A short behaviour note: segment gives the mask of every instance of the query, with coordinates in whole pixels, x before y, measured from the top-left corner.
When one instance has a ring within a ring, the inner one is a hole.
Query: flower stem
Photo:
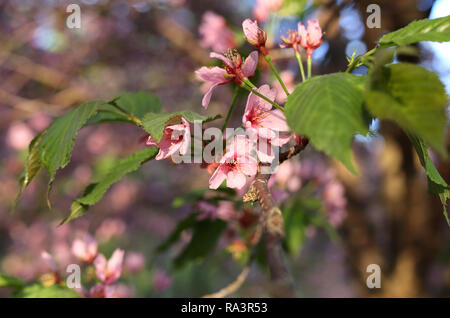
[[[240,86],[242,87],[250,92],[254,93],[254,94],[270,103],[275,107],[280,110],[284,112],[284,108],[275,102],[271,100],[267,97],[263,95],[256,90],[256,86],[249,81],[247,77],[246,79],[243,80],[243,84]]]
[[[235,88],[233,97],[224,122],[221,129],[222,133],[223,133],[227,125],[233,109],[236,103],[239,91],[240,86],[236,86]]]
[[[311,74],[312,62],[312,58],[310,57],[308,57],[307,60],[308,75],[308,79],[311,78]]]
[[[295,52],[295,55],[297,59],[299,66],[301,74],[302,80],[302,82],[305,81],[305,75],[304,71],[303,64],[300,53],[299,52]]]
[[[266,54],[265,59],[271,68],[274,74],[281,85],[283,89],[287,96],[289,96],[290,95],[287,88],[284,83],[274,65],[273,64],[269,55],[267,55]]]
[[[123,113],[128,116],[128,118],[139,126],[141,126],[142,123],[141,120],[121,107],[114,101],[114,100],[108,103]]]

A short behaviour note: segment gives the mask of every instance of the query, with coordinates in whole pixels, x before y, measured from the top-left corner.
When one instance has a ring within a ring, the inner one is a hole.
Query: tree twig
[[[247,276],[249,272],[249,266],[246,266],[239,275],[232,283],[215,293],[206,295],[201,298],[223,298],[237,291],[242,285],[247,277]]]
[[[263,174],[260,169],[250,187],[249,191],[244,197],[244,201],[248,201],[252,199],[258,201],[261,207],[262,220],[265,231],[265,246],[268,265],[272,284],[271,289],[271,294],[275,297],[294,297],[293,283],[283,258],[283,253],[281,245],[284,234],[284,225],[281,211],[275,202],[268,188],[267,182],[272,174]],[[279,155],[279,162],[281,163],[299,153],[308,145],[308,139],[303,138],[300,143],[293,146],[287,151]]]

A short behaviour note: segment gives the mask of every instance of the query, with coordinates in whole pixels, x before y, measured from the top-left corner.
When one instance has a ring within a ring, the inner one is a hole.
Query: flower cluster
[[[204,95],[202,99],[202,106],[206,109],[210,103],[213,91],[217,86],[229,83],[234,83],[240,87],[250,91],[242,118],[242,126],[246,135],[239,134],[224,139],[225,149],[224,155],[213,162],[204,161],[212,175],[209,181],[210,189],[217,189],[225,180],[227,187],[242,191],[248,183],[249,179],[256,175],[259,163],[270,164],[276,159],[276,151],[289,142],[295,135],[290,132],[284,113],[284,108],[276,103],[279,93],[277,89],[265,84],[259,87],[255,86],[249,79],[254,76],[258,63],[258,56],[262,55],[274,72],[287,98],[289,91],[272,63],[266,47],[267,35],[266,31],[258,26],[258,22],[247,19],[242,22],[243,33],[247,41],[258,50],[253,51],[244,59],[236,49],[228,49],[225,53],[211,52],[209,57],[218,59],[222,62],[222,66],[202,67],[195,72],[196,78],[203,83]],[[160,160],[168,158],[177,153],[185,155],[190,148],[191,137],[189,123],[182,116],[179,123],[167,125],[164,129],[162,137],[160,141],[155,140],[152,136],[148,136],[147,145],[159,147],[159,152],[155,159]],[[285,43],[284,47],[292,47],[298,52],[299,45],[305,49],[309,57],[313,50],[321,44],[321,31],[317,21],[309,20],[307,29],[299,22],[297,31],[290,33],[289,39],[283,38]],[[205,16],[200,32],[205,40],[206,30],[208,26],[223,30],[226,26],[225,21],[209,11]],[[229,32],[224,32],[223,37],[228,41]],[[229,116],[227,116],[222,131],[228,122]]]
[[[202,100],[202,105],[205,109],[208,107],[211,97],[213,89],[220,85],[222,85],[233,81],[240,85],[249,77],[253,76],[257,67],[258,57],[258,52],[254,50],[243,62],[241,56],[236,50],[229,50],[227,53],[223,54],[212,52],[209,57],[220,59],[223,63],[223,67],[203,67],[195,72],[197,79],[204,82],[204,85],[207,90]]]
[[[145,258],[141,253],[129,252],[125,258],[125,252],[121,249],[116,249],[108,260],[103,254],[98,253],[98,243],[93,237],[86,233],[83,237],[77,238],[73,241],[71,248],[72,255],[82,262],[86,267],[87,279],[86,283],[94,283],[88,290],[83,287],[76,289],[82,296],[92,298],[108,298],[129,297],[133,296],[133,291],[127,286],[118,282],[124,270],[128,273],[135,274],[142,270],[145,264]],[[41,257],[51,272],[46,280],[47,284],[51,284],[56,283],[63,284],[59,271],[59,267],[51,254],[46,251],[41,251]],[[95,276],[98,282],[95,283]]]
[[[282,40],[284,43],[280,45],[283,48],[293,48],[296,53],[300,53],[299,46],[305,50],[307,55],[308,59],[311,59],[313,52],[321,45],[322,41],[322,31],[319,24],[319,20],[308,20],[306,29],[302,22],[298,22],[298,30],[292,30],[288,32],[287,37],[282,36]]]

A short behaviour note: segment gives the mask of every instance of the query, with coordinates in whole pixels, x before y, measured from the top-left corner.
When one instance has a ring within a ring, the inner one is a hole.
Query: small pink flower
[[[284,162],[278,166],[276,172],[272,176],[269,181],[270,186],[276,182],[282,189],[286,189],[290,192],[297,192],[300,188],[302,184],[302,181],[300,176],[301,166],[300,162],[294,162],[290,160]]]
[[[75,239],[72,245],[72,253],[78,258],[84,262],[88,263],[92,262],[97,254],[98,246],[96,241],[88,234],[87,233],[84,240],[79,239]]]
[[[152,136],[148,136],[147,145],[151,146],[155,146],[160,149],[158,154],[155,159],[158,160],[166,159],[178,151],[182,155],[186,154],[189,149],[190,145],[190,139],[191,139],[189,122],[188,122],[182,117],[181,119],[182,123],[168,126],[164,130],[163,135],[159,144]]]
[[[265,30],[258,27],[257,21],[253,21],[249,19],[245,19],[242,24],[244,35],[247,41],[252,45],[259,48],[265,48],[265,44],[267,39],[267,35]]]
[[[320,46],[322,42],[322,31],[319,24],[319,20],[307,20],[307,29],[300,21],[298,24],[298,33],[301,39],[300,43],[302,48],[306,50],[308,58],[311,58],[314,50]]]
[[[289,128],[286,122],[286,119],[282,111],[277,109],[272,110],[272,104],[250,92],[247,102],[244,114],[242,120],[244,126],[251,139],[256,141],[257,137],[257,153],[261,161],[266,162],[273,160],[274,156],[271,145],[280,147],[289,141],[290,137],[279,133],[289,131]],[[264,85],[259,88],[256,91],[269,98],[270,100],[274,100],[277,93],[275,89],[271,89],[268,85]]]
[[[211,11],[208,11],[203,14],[202,18],[202,22],[199,28],[199,32],[201,36],[200,45],[206,48],[212,48],[213,51],[224,53],[230,48],[234,48],[236,45],[232,31],[228,27],[225,18]]]
[[[211,189],[217,189],[225,179],[227,182],[227,186],[239,190],[243,188],[246,184],[246,176],[254,176],[257,171],[257,163],[256,159],[252,157],[251,153],[253,149],[253,145],[246,136],[241,135],[239,136],[235,136],[228,150],[222,158],[218,167],[208,182]]]
[[[162,292],[169,288],[172,284],[172,280],[170,276],[163,271],[161,270],[157,270],[154,275],[154,286],[157,292]]]
[[[131,273],[137,273],[142,270],[145,265],[145,257],[142,253],[136,252],[127,252],[127,254],[125,258],[124,265],[127,271]]]
[[[218,53],[212,52],[209,57],[220,59],[224,64],[224,68],[216,67],[202,67],[195,72],[197,79],[204,82],[204,87],[206,88],[206,92],[202,100],[202,105],[205,109],[208,107],[211,97],[213,89],[219,85],[221,85],[233,81],[240,85],[244,79],[254,75],[258,60],[258,51],[253,51],[242,64],[242,59],[239,53],[230,50],[224,55]]]
[[[258,21],[265,21],[270,13],[279,10],[282,4],[283,4],[283,0],[257,0],[257,4],[253,10],[253,14]]]
[[[120,277],[122,272],[122,266],[124,255],[124,250],[116,249],[110,259],[107,261],[104,255],[100,254],[95,258],[94,263],[95,268],[97,277],[104,283],[108,285],[114,284]]]
[[[298,46],[300,43],[301,39],[299,36],[299,35],[296,30],[291,30],[287,32],[287,37],[283,36],[281,36],[281,40],[283,41],[283,44],[280,44],[280,47],[283,48],[293,48],[295,52],[299,53],[299,49]]]

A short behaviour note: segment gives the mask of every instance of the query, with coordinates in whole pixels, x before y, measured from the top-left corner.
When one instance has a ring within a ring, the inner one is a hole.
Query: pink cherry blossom
[[[301,163],[297,161],[287,160],[277,167],[275,174],[273,174],[269,181],[269,186],[271,186],[276,182],[282,189],[286,189],[290,192],[297,192],[300,188],[302,184],[302,180],[300,176],[301,167],[302,167]]]
[[[75,239],[72,245],[72,253],[78,258],[84,262],[88,263],[92,262],[97,254],[98,246],[97,242],[93,239],[93,237],[88,234],[87,233],[85,237],[83,240],[79,239]]]
[[[274,159],[274,154],[271,145],[278,147],[283,145],[289,141],[290,137],[279,133],[282,132],[287,132],[289,128],[286,122],[286,119],[282,111],[277,109],[272,110],[272,104],[252,93],[250,93],[242,120],[244,126],[251,139],[257,141],[257,151],[259,159],[264,162],[268,162]],[[276,93],[276,89],[271,89],[269,85],[264,85],[255,90],[271,100],[275,100]]]
[[[320,46],[322,42],[322,31],[319,24],[319,20],[307,20],[307,29],[300,21],[298,24],[298,33],[301,39],[300,43],[302,48],[306,50],[308,58],[311,58],[314,50]]]
[[[145,257],[142,253],[136,252],[127,252],[127,254],[125,258],[124,265],[126,270],[131,273],[137,273],[142,270],[145,265]]]
[[[258,21],[253,21],[249,19],[245,19],[242,24],[244,35],[247,41],[252,45],[256,47],[262,48],[266,46],[265,45],[267,39],[267,35],[264,29],[259,28],[257,22]],[[265,50],[262,51],[265,52]]]
[[[227,186],[238,190],[242,189],[246,184],[246,176],[254,176],[257,171],[257,161],[252,155],[253,145],[246,136],[240,135],[234,137],[229,149],[222,158],[218,167],[208,182],[211,189],[216,189],[221,185],[224,180],[226,180]]]
[[[200,45],[206,48],[212,48],[213,51],[224,53],[230,48],[235,48],[236,45],[232,31],[228,27],[225,18],[211,11],[206,11],[202,17],[202,22],[199,28],[199,32],[201,36]]]
[[[213,89],[219,85],[221,85],[233,81],[240,85],[243,79],[254,75],[258,60],[258,51],[252,51],[243,63],[240,54],[234,51],[229,51],[224,55],[212,52],[209,57],[220,59],[224,63],[224,67],[202,67],[195,72],[196,78],[199,80],[204,82],[204,88],[206,92],[202,100],[202,105],[205,109],[208,107],[211,97]]]
[[[155,159],[158,160],[166,159],[178,151],[182,155],[186,154],[189,149],[190,145],[190,139],[191,139],[189,122],[188,122],[182,117],[181,119],[182,123],[168,126],[164,130],[163,135],[160,142],[158,142],[150,135],[147,141],[147,145],[152,146],[156,146],[160,149]]]
[[[161,270],[157,270],[154,275],[154,286],[156,291],[158,292],[162,292],[169,288],[172,284],[172,280],[170,276],[165,272]]]
[[[107,261],[104,255],[100,254],[95,258],[94,263],[95,268],[97,277],[104,283],[108,285],[114,284],[120,277],[122,272],[122,266],[124,255],[124,251],[120,249],[116,249],[110,259]]]
[[[257,0],[257,3],[253,11],[253,14],[258,21],[265,21],[270,13],[279,10],[282,4],[283,4],[283,0]]]
[[[298,32],[295,30],[291,30],[287,32],[287,37],[283,36],[281,36],[281,40],[284,42],[279,46],[282,48],[293,48],[295,52],[299,53],[299,49],[298,47],[300,43],[301,39],[299,36]]]

